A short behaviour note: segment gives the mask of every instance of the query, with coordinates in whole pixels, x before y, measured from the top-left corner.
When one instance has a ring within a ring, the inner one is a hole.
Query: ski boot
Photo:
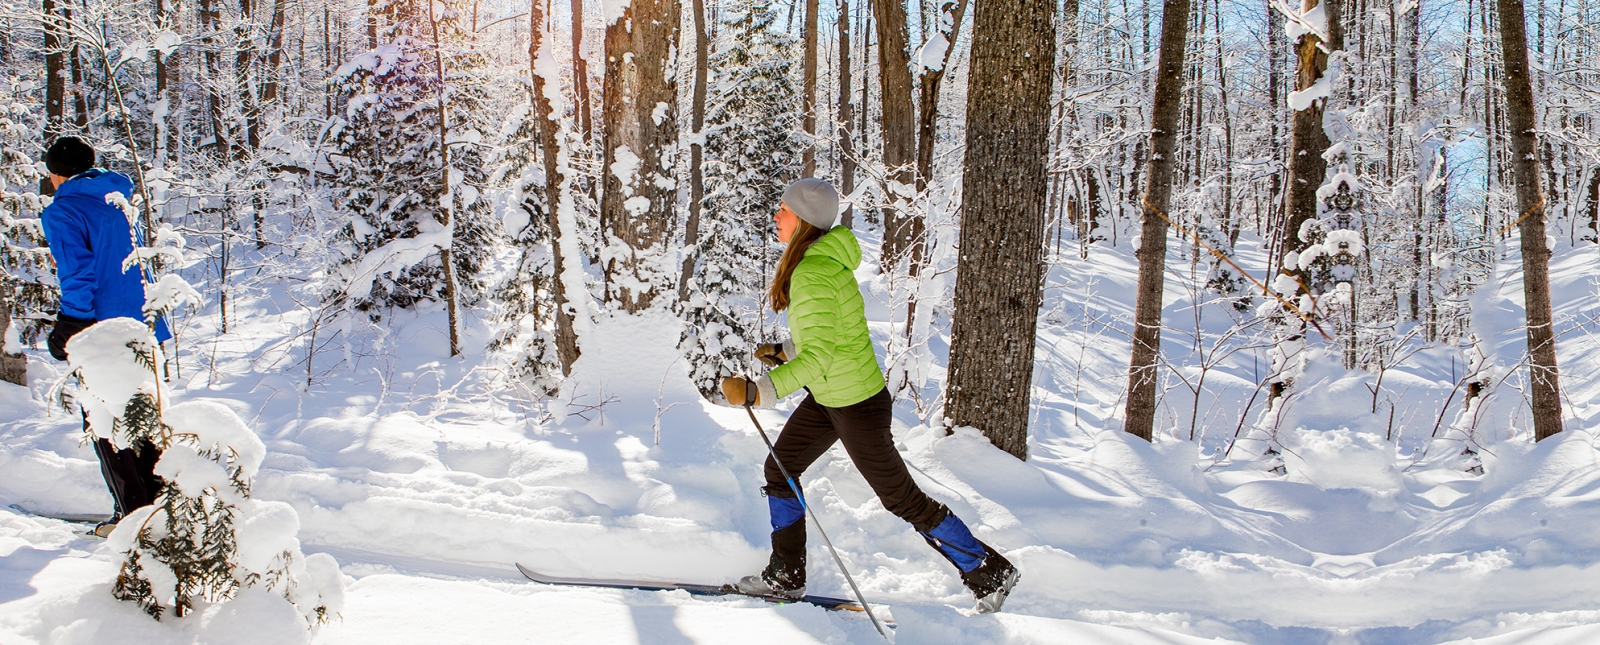
[[[759,574],[741,578],[735,586],[740,593],[757,596],[772,596],[784,598],[797,599],[805,595],[806,577],[806,532],[803,511],[798,499],[781,497],[769,493],[768,498],[774,530],[771,534],[772,552],[768,566]]]
[[[797,599],[805,595],[806,577],[805,549],[804,545],[805,529],[803,520],[772,533],[773,550],[768,565],[760,574],[742,577],[735,586],[739,592],[748,595]]]
[[[927,542],[960,570],[963,583],[973,593],[976,600],[974,611],[978,613],[993,613],[1000,610],[1011,591],[1020,579],[1020,573],[1014,565],[991,547],[976,539],[960,519],[946,509],[946,515],[933,529],[920,532]]]

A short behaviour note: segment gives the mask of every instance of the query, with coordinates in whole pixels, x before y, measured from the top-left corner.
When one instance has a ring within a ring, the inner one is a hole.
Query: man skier
[[[911,524],[925,540],[960,571],[961,579],[977,599],[978,613],[997,612],[1020,577],[1018,570],[997,551],[975,538],[964,523],[945,506],[927,496],[913,481],[891,435],[892,400],[869,337],[862,296],[853,273],[862,256],[857,240],[847,227],[833,227],[838,213],[839,195],[826,181],[804,178],[787,187],[775,217],[780,241],[787,244],[769,290],[773,311],[789,310],[790,344],[761,346],[755,356],[775,369],[757,381],[733,376],[722,381],[723,394],[731,404],[771,407],[779,398],[806,387],[808,395],[790,416],[773,448],[784,469],[769,456],[765,464],[765,494],[769,501],[772,553],[768,566],[757,575],[743,577],[736,586],[744,593],[796,597],[804,596],[806,576],[806,530],[803,504],[782,471],[798,476],[836,441],[842,442],[851,459],[888,510]]]
[[[133,184],[125,175],[94,167],[95,149],[78,137],[62,136],[46,151],[45,162],[55,192],[52,203],[41,212],[41,223],[56,265],[61,294],[56,322],[46,341],[50,354],[57,360],[67,361],[70,338],[99,321],[123,316],[145,321],[143,310],[145,301],[144,280],[137,264],[124,271],[123,262],[133,250],[132,226],[123,212],[106,201],[107,194],[120,193],[124,199],[131,197]],[[161,453],[147,440],[118,451],[109,439],[99,438],[93,443],[115,505],[113,519],[96,527],[94,533],[103,537],[127,514],[154,501],[162,484],[153,471]],[[163,323],[155,328],[157,340],[163,342],[171,336]],[[83,428],[89,428],[86,415]]]

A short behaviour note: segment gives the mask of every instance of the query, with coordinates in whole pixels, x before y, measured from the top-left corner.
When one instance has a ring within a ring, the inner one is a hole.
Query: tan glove
[[[789,359],[782,344],[772,343],[759,345],[754,353],[754,357],[770,368],[786,363]]]
[[[776,402],[778,398],[771,380],[766,377],[754,381],[741,377],[727,377],[722,380],[721,389],[727,402],[736,406],[763,407],[772,407]]]
[[[728,403],[737,406],[759,406],[761,402],[759,389],[754,382],[742,377],[725,377],[721,383],[721,389]]]

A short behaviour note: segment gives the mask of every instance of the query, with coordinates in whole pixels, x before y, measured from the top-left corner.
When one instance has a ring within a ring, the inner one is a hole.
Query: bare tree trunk
[[[440,172],[443,192],[446,197],[443,211],[444,217],[438,221],[447,229],[452,231],[451,239],[447,246],[439,247],[439,255],[445,282],[442,295],[445,297],[449,329],[448,336],[451,357],[461,355],[459,332],[459,287],[453,261],[454,221],[455,198],[449,183],[450,169],[452,165],[448,137],[449,106],[445,98],[446,70],[442,57],[442,43],[439,33],[439,23],[442,17],[435,14],[434,3],[430,3],[428,16],[431,28],[437,76],[437,108],[439,112],[438,122],[441,168]]]
[[[1548,265],[1551,254],[1545,239],[1545,198],[1540,187],[1533,99],[1527,58],[1526,27],[1522,0],[1498,0],[1506,107],[1509,120],[1513,162],[1519,210],[1525,304],[1530,364],[1532,407],[1536,440],[1542,440],[1562,432],[1562,416],[1550,294]]]
[[[260,148],[260,116],[250,76],[254,66],[255,55],[252,30],[254,14],[253,0],[240,0],[240,23],[235,27],[236,45],[236,63],[234,71],[236,80],[236,88],[240,101],[240,107],[246,122],[244,138],[248,148],[240,147],[237,152],[241,155]]]
[[[1049,150],[1050,96],[1056,46],[1054,42],[1054,0],[989,0],[977,4],[971,59],[963,191],[965,207],[961,228],[946,412],[953,423],[980,428],[994,445],[1023,460],[1027,457],[1027,439],[1037,319],[1042,297],[1044,214],[1049,181],[1046,167]]]
[[[1326,176],[1326,161],[1322,156],[1331,144],[1322,126],[1326,99],[1317,99],[1303,109],[1294,111],[1292,118],[1285,226],[1281,231],[1277,252],[1280,258],[1302,254],[1312,242],[1301,237],[1301,227],[1317,217],[1319,199],[1316,195]],[[1304,33],[1296,44],[1296,91],[1308,91],[1326,74],[1328,62],[1328,52],[1342,48],[1341,15],[1341,0],[1320,0],[1326,16],[1327,42],[1315,33]],[[1308,272],[1297,265],[1280,267],[1282,272],[1294,278],[1298,287],[1284,297],[1292,304],[1303,295],[1311,282]],[[1299,340],[1306,332],[1306,322],[1285,312],[1287,328],[1280,335],[1279,342]],[[1269,402],[1282,395],[1292,383],[1282,379],[1271,384]],[[1319,0],[1303,0],[1302,14],[1318,7]],[[1303,308],[1307,315],[1314,315],[1309,308]]]
[[[805,0],[805,18],[803,40],[803,126],[803,130],[808,136],[807,144],[803,153],[801,178],[812,178],[815,173],[815,143],[816,127],[818,63],[818,22],[819,0]]]
[[[611,251],[603,259],[607,288],[607,302],[626,312],[637,313],[653,306],[660,295],[673,287],[670,270],[677,268],[665,260],[676,221],[672,161],[663,155],[677,144],[676,81],[668,72],[678,41],[680,9],[677,0],[635,0],[616,21],[607,26],[604,90],[604,189],[601,204],[602,232]]]
[[[1590,170],[1591,176],[1586,190],[1587,200],[1587,211],[1588,225],[1592,231],[1595,241],[1600,242],[1600,168]]]
[[[1281,85],[1279,63],[1282,56],[1277,25],[1279,19],[1271,6],[1271,0],[1267,0],[1264,4],[1266,11],[1266,29],[1267,75],[1265,83],[1267,92],[1269,118],[1268,123],[1268,148],[1278,161],[1283,161],[1283,149],[1279,127],[1283,103],[1279,92]],[[1281,213],[1283,202],[1283,184],[1287,169],[1275,166],[1273,172],[1266,178],[1269,183],[1268,215],[1266,219],[1269,225],[1277,220]],[[1278,255],[1273,238],[1265,228],[1261,232],[1269,248],[1267,266],[1269,275]]]
[[[966,8],[968,0],[961,0],[955,7],[953,24],[947,29],[941,26],[939,33],[947,40],[947,46],[938,70],[924,69],[919,110],[918,143],[916,161],[915,185],[918,193],[923,193],[932,175],[932,162],[936,136],[939,91],[945,69],[949,62]],[[908,272],[913,282],[919,277],[922,266],[926,262],[925,224],[919,215],[905,222],[911,256]],[[915,295],[907,301],[906,321],[906,334],[910,339],[916,314],[917,299]],[[951,2],[946,2],[940,9],[941,16],[950,9]]]
[[[1330,144],[1322,125],[1326,100],[1316,100],[1304,109],[1294,112],[1292,119],[1286,223],[1280,247],[1280,254],[1304,251],[1310,243],[1299,236],[1301,226],[1316,217],[1318,201],[1316,192],[1325,179],[1326,163],[1322,156]],[[1337,35],[1339,0],[1304,0],[1301,12],[1309,12],[1322,3],[1328,18],[1329,42],[1325,43],[1314,33],[1303,34],[1295,46],[1297,52],[1296,91],[1307,91],[1326,73],[1328,60],[1324,47],[1330,52],[1343,46]],[[1305,273],[1296,267],[1285,267],[1285,271],[1307,283]]]
[[[895,0],[880,0],[872,3],[877,25],[883,155],[883,162],[888,174],[887,181],[900,187],[890,186],[887,196],[891,204],[883,212],[885,229],[881,264],[887,272],[904,259],[912,241],[919,237],[921,223],[892,205],[905,200],[897,192],[913,190],[915,186],[915,144],[912,89],[912,78],[910,73],[905,8]]]
[[[932,175],[932,161],[936,138],[939,92],[946,68],[951,58],[969,0],[960,0],[958,4],[946,1],[941,9],[941,15],[953,5],[953,24],[947,29],[941,28],[940,33],[948,43],[939,69],[924,70],[921,87],[919,109],[916,186],[919,192],[925,188]]]
[[[366,25],[367,29],[368,49],[376,49],[378,42],[378,31],[380,17],[378,6],[381,0],[368,0],[367,21]],[[201,0],[202,3],[211,1],[209,0]]]
[[[261,94],[261,103],[264,108],[270,107],[278,100],[279,88],[278,74],[281,65],[283,36],[285,17],[284,8],[285,0],[274,0],[268,40],[268,53],[266,59],[266,67],[264,71],[265,80]]]
[[[46,85],[46,121],[43,142],[48,147],[65,129],[65,80],[63,76],[65,65],[63,30],[60,15],[56,8],[55,0],[42,0]],[[54,187],[47,176],[42,176],[39,181],[39,193],[45,195],[53,195]]]
[[[578,105],[577,114],[580,119],[580,126],[584,143],[588,146],[592,141],[591,103],[587,70],[587,61],[583,54],[583,24],[584,5],[583,0],[572,0],[572,54],[574,69],[574,83]]]
[[[692,127],[695,134],[691,144],[691,197],[685,229],[685,255],[679,279],[679,301],[688,300],[688,288],[693,276],[697,256],[694,252],[698,242],[700,220],[704,195],[703,156],[703,144],[701,136],[704,124],[709,54],[709,39],[706,21],[705,0],[692,0],[696,26],[696,56],[692,108]]]
[[[216,159],[225,159],[231,157],[231,148],[228,129],[223,117],[222,99],[217,89],[218,59],[213,35],[219,27],[220,18],[213,4],[217,0],[199,0],[198,6],[200,27],[202,35],[201,46],[204,52],[205,77],[203,81],[207,92],[207,106],[213,137],[213,150]]]
[[[84,88],[84,76],[82,68],[80,47],[75,40],[71,43],[69,62],[74,99],[74,124],[79,132],[87,132],[89,119],[89,109],[87,101],[87,94]],[[70,25],[73,21],[71,7],[62,7],[62,15],[66,25]]]
[[[1236,244],[1240,231],[1239,222],[1234,213],[1234,157],[1233,132],[1229,102],[1228,78],[1224,63],[1223,36],[1226,32],[1220,5],[1221,0],[1214,0],[1214,22],[1217,33],[1215,69],[1220,92],[1220,113],[1223,129],[1223,144],[1221,169],[1223,186],[1222,202],[1220,206],[1220,224],[1230,250]]]
[[[570,298],[563,278],[567,263],[578,260],[563,256],[560,236],[577,234],[562,229],[557,205],[560,200],[558,191],[571,189],[570,178],[562,175],[567,169],[557,162],[560,154],[559,129],[551,102],[545,93],[552,83],[559,87],[560,78],[546,78],[540,66],[541,55],[550,56],[551,70],[555,70],[553,53],[542,53],[548,31],[546,21],[549,0],[531,0],[529,16],[529,35],[530,74],[533,80],[531,98],[545,176],[546,213],[553,267],[552,293],[555,304],[555,336],[557,351],[564,375],[570,375],[572,366],[580,354],[573,313],[568,304]]]
[[[1182,94],[1187,31],[1190,8],[1189,0],[1165,0],[1154,92],[1149,155],[1147,160],[1148,176],[1144,195],[1141,239],[1138,251],[1139,272],[1124,430],[1148,441],[1152,439],[1156,407],[1155,396],[1168,224],[1166,218],[1172,182],[1172,158],[1183,99]]]
[[[851,127],[853,118],[851,45],[849,28],[850,12],[848,0],[840,0],[838,24],[839,58],[838,132],[840,151],[841,180],[843,194],[847,196],[855,191],[854,135]],[[848,229],[853,225],[854,204],[847,204],[845,211],[841,214],[840,224]]]

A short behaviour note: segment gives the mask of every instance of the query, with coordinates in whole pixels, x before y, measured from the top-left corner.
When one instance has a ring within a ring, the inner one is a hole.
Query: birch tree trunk
[[[1048,183],[1046,168],[1050,119],[1050,96],[1056,46],[1054,42],[1054,0],[991,0],[977,4],[971,62],[963,189],[965,208],[961,226],[946,412],[952,423],[978,427],[993,444],[1020,459],[1027,458],[1027,437],[1037,321],[1042,295],[1044,220]]]
[[[1164,215],[1168,209],[1172,178],[1172,161],[1183,98],[1182,90],[1187,31],[1190,9],[1190,0],[1165,0],[1154,92],[1146,184],[1143,199],[1141,240],[1137,255],[1139,263],[1134,327],[1124,430],[1148,441],[1152,439],[1156,407],[1155,396],[1168,224]]]
[[[634,0],[606,30],[606,70],[604,82],[604,154],[601,169],[605,176],[601,205],[601,228],[606,242],[602,257],[607,287],[607,303],[631,314],[651,308],[663,292],[670,293],[677,266],[669,260],[670,235],[675,227],[675,185],[671,152],[677,144],[676,83],[671,73],[678,39],[680,10],[677,0]]]
[[[1519,211],[1525,305],[1530,365],[1532,408],[1536,440],[1542,440],[1562,432],[1562,416],[1550,294],[1548,265],[1551,252],[1546,242],[1545,225],[1546,206],[1539,179],[1539,165],[1533,98],[1527,58],[1526,27],[1522,0],[1497,0],[1504,66],[1503,73],[1507,117],[1509,121],[1513,167]]]

